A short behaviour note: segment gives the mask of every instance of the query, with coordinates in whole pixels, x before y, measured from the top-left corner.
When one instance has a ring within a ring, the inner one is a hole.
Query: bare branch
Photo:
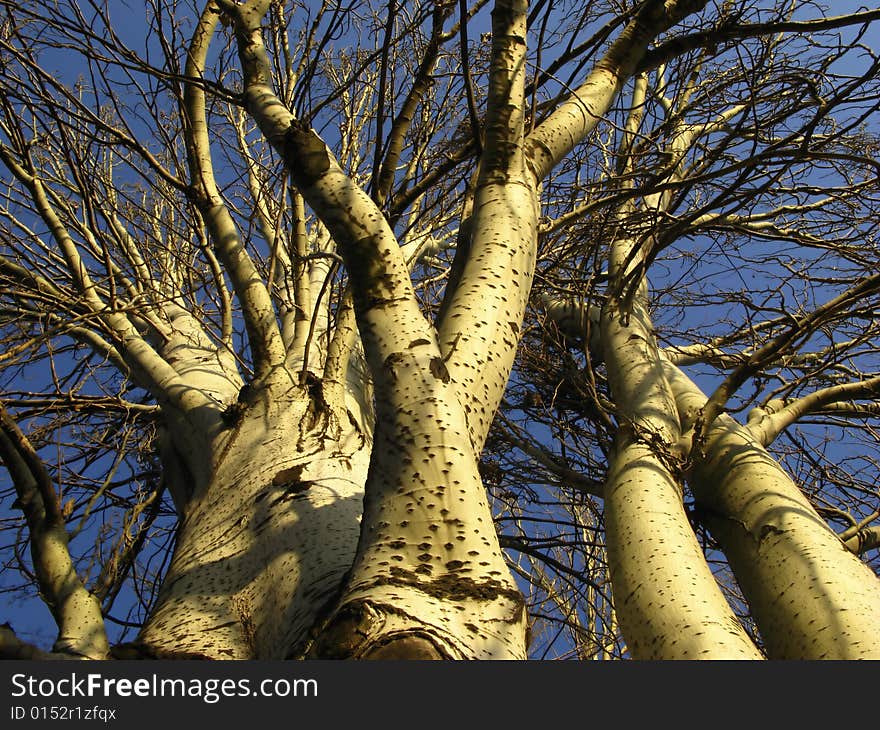
[[[210,148],[206,110],[206,97],[203,87],[194,81],[204,78],[206,60],[211,39],[219,21],[219,7],[210,1],[200,19],[190,45],[185,72],[187,78],[195,80],[186,85],[184,99],[187,124],[186,143],[192,181],[198,206],[208,228],[213,246],[229,277],[242,306],[242,313],[247,326],[256,377],[260,378],[284,360],[284,348],[269,294],[250,257],[247,253],[236,226],[216,185]]]
[[[58,626],[59,631],[54,650],[96,659],[106,658],[109,648],[99,602],[85,587],[78,577],[69,552],[67,531],[58,496],[42,463],[28,440],[4,406],[0,402],[0,454],[9,471],[30,531],[31,552],[35,570],[40,582],[40,589]]]

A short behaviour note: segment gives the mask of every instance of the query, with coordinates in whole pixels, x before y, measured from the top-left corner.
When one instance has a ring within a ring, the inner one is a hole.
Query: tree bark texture
[[[707,397],[676,367],[668,363],[664,364],[686,427],[703,429],[694,442],[690,482],[705,522],[718,540],[749,603],[771,659],[880,659],[880,580],[844,544],[810,504],[806,497],[748,428],[724,413],[706,428],[698,422]]]

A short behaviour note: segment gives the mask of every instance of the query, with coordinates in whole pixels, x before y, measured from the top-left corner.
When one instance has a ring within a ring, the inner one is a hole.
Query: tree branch
[[[659,45],[645,53],[638,65],[638,71],[649,71],[665,64],[684,53],[704,47],[710,47],[725,43],[781,33],[795,33],[806,34],[873,22],[880,19],[880,10],[866,10],[847,15],[813,19],[804,21],[775,21],[744,25],[739,25],[723,22],[711,29],[674,38]]]
[[[39,661],[62,659],[81,659],[82,657],[60,652],[56,653],[46,652],[33,645],[23,641],[17,637],[9,623],[0,625],[0,660],[16,660]]]
[[[541,181],[583,140],[591,133],[610,108],[624,84],[637,70],[639,64],[649,45],[659,34],[705,6],[707,0],[675,0],[671,2],[648,0],[640,8],[582,84],[528,135],[526,148],[535,177]]]
[[[76,572],[68,547],[68,535],[58,496],[39,457],[4,405],[0,402],[0,454],[10,474],[30,532],[31,553],[41,592],[58,626],[59,631],[54,650],[102,660],[108,655],[109,647],[99,602],[85,587]]]
[[[501,0],[492,12],[492,55],[484,136],[484,151],[480,161],[470,220],[460,228],[456,265],[462,260],[461,277],[449,284],[455,288],[445,294],[442,315],[437,325],[442,351],[468,417],[469,432],[477,454],[481,451],[510,375],[532,281],[536,259],[538,205],[537,182],[528,167],[523,147],[525,126],[526,4],[518,0]]]
[[[751,354],[747,361],[731,372],[710,396],[703,411],[702,428],[707,428],[721,412],[729,399],[747,379],[751,377],[771,362],[784,350],[799,340],[804,340],[821,325],[829,321],[862,297],[880,290],[880,273],[864,279],[853,287],[809,313],[799,318],[792,318],[791,324],[781,333]]]
[[[241,304],[253,360],[255,377],[259,378],[284,361],[285,351],[269,293],[251,258],[247,253],[236,226],[216,185],[209,142],[205,92],[201,82],[205,73],[205,64],[211,39],[219,21],[219,6],[210,1],[200,19],[191,41],[188,53],[185,74],[188,79],[184,93],[184,116],[186,120],[185,140],[196,204],[204,219],[217,255],[230,279]]]
[[[805,416],[814,413],[820,412],[828,406],[860,398],[866,398],[880,395],[880,376],[863,381],[843,384],[821,389],[790,402],[777,410],[754,409],[750,415],[748,427],[757,440],[764,446],[771,444],[784,430]]]
[[[379,206],[383,206],[388,198],[394,182],[395,171],[399,162],[406,136],[410,129],[417,108],[422,99],[430,88],[432,81],[432,73],[438,59],[444,20],[451,12],[452,4],[437,3],[432,16],[432,31],[423,57],[416,72],[414,79],[399,112],[393,121],[386,143],[386,151],[377,175],[373,192],[373,196]]]
[[[399,348],[401,342],[435,341],[432,329],[421,313],[415,298],[410,275],[398,242],[386,219],[371,198],[343,172],[330,150],[316,132],[294,118],[274,92],[271,79],[271,70],[262,38],[261,21],[269,0],[255,0],[242,7],[223,1],[224,9],[233,16],[245,83],[245,103],[266,138],[282,156],[298,189],[327,228],[341,253],[350,276],[355,309],[362,338],[374,372],[380,372],[385,359]]]

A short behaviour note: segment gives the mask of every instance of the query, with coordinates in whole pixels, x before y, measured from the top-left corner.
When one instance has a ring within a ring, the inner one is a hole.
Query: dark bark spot
[[[293,467],[281,470],[273,477],[272,484],[275,486],[279,486],[294,482],[299,482],[305,469],[305,464],[300,464]]]
[[[317,658],[330,659],[344,659],[355,658],[357,650],[369,630],[371,622],[366,614],[364,603],[359,602],[346,604],[323,630],[311,653]]]
[[[246,383],[239,391],[237,398],[237,402],[245,404],[252,404],[256,394],[257,390],[252,384]]]
[[[330,158],[325,144],[315,132],[303,122],[294,121],[286,132],[284,146],[285,158],[292,177],[299,187],[310,187],[327,172],[330,167]]]
[[[227,428],[232,428],[236,426],[241,422],[248,407],[246,403],[237,401],[228,405],[221,415],[221,419]]]
[[[376,579],[376,585],[382,584],[411,587],[439,600],[460,603],[465,600],[474,600],[482,602],[490,602],[502,597],[519,607],[513,620],[519,620],[525,604],[523,596],[518,590],[507,587],[504,583],[493,578],[478,580],[455,573],[449,573],[428,581],[420,580],[412,573],[403,569],[392,570],[392,576]]]
[[[764,540],[770,535],[784,535],[784,530],[780,529],[774,525],[770,524],[765,524],[760,528],[760,533],[758,537],[758,542],[762,542]]]
[[[437,357],[430,360],[430,369],[432,374],[438,379],[445,383],[450,383],[450,375],[444,361],[441,358]]]
[[[309,399],[308,406],[301,422],[301,435],[298,450],[303,451],[303,441],[305,434],[314,430],[323,422],[325,430],[327,422],[322,418],[331,411],[323,393],[323,384],[320,378],[307,370],[302,377],[301,384],[304,388]]]
[[[136,642],[125,642],[127,643],[118,644],[110,648],[110,658],[117,660],[150,660],[159,658],[155,650],[149,646]],[[200,656],[181,657],[187,659],[203,659],[206,657]]]
[[[391,353],[384,359],[383,366],[387,373],[394,379],[396,379],[396,366],[404,361],[404,355],[401,353]]]
[[[448,659],[428,638],[418,635],[405,635],[401,637],[395,637],[382,644],[368,650],[363,654],[363,659],[374,660],[441,660]]]
[[[285,493],[288,495],[295,495],[306,491],[312,487],[314,483],[310,481],[301,481],[299,482],[295,482],[290,484],[285,487]]]

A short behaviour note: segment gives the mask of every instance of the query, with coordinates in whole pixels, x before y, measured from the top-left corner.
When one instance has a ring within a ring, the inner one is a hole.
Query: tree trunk
[[[675,404],[661,368],[647,313],[638,305],[628,318],[617,311],[618,301],[612,300],[603,313],[602,334],[611,390],[618,407],[619,431],[604,492],[607,549],[616,611],[632,656],[642,659],[705,659],[762,658],[722,595],[690,525],[683,506],[674,448],[679,428]]]
[[[513,580],[500,549],[464,413],[455,388],[434,348],[424,341],[399,354],[387,376],[398,384],[395,389],[377,381],[377,429],[365,499],[363,528],[357,558],[337,610],[313,650],[314,656],[331,658],[440,659],[525,659],[526,623],[524,599]]]
[[[719,542],[751,608],[771,659],[880,659],[880,581],[838,538],[776,461],[746,427],[721,414],[697,440],[690,479],[691,486],[709,528]],[[666,367],[686,427],[693,427],[707,398],[684,373],[669,363]]]
[[[231,432],[214,460],[214,475],[207,488],[193,496],[182,519],[174,555],[155,608],[137,640],[146,654],[168,658],[279,659],[296,654],[322,609],[335,597],[355,554],[370,447],[370,434],[362,432],[350,410],[327,402],[321,384],[315,380],[306,386],[283,387],[279,381],[226,410]]]

